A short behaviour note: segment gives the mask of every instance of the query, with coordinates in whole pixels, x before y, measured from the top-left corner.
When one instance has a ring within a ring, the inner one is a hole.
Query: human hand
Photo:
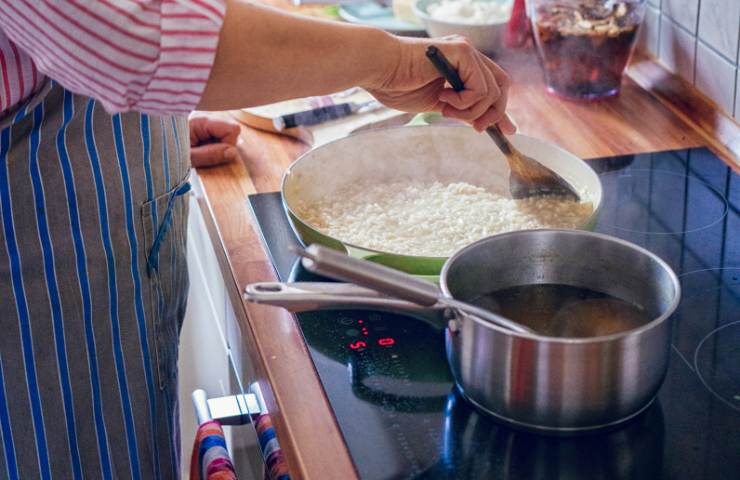
[[[240,127],[236,124],[203,116],[191,118],[189,122],[191,153],[191,162],[194,167],[205,167],[214,166],[229,162],[237,158],[238,154],[235,146],[240,132]]]
[[[438,111],[448,117],[459,119],[469,123],[479,132],[497,123],[505,134],[513,134],[517,129],[505,112],[511,80],[506,72],[494,62],[471,46],[462,36],[451,36],[432,40],[424,39],[398,38],[398,57],[394,67],[379,83],[365,88],[381,102],[389,107],[411,112]],[[458,93],[454,91],[426,57],[426,50],[431,44],[439,48],[458,72],[466,88]]]

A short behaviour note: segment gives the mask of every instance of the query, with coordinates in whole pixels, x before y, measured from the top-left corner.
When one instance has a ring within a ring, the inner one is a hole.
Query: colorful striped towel
[[[278,443],[269,413],[256,416],[254,421],[260,447],[265,465],[265,480],[289,480],[288,468],[282,451]]]
[[[238,480],[227,449],[223,431],[218,421],[212,420],[202,423],[198,429],[191,458],[190,475],[190,480]]]

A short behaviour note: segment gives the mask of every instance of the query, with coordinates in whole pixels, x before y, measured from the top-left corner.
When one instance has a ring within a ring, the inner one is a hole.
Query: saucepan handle
[[[532,330],[494,313],[452,298],[445,298],[436,285],[383,265],[351,257],[331,249],[314,244],[309,246],[304,250],[296,250],[302,258],[302,265],[311,272],[363,286],[383,293],[389,296],[427,307],[439,307],[440,304],[454,308],[513,331],[532,334]],[[454,327],[450,326],[454,332]]]
[[[298,282],[292,283],[270,282],[259,282],[246,285],[244,297],[249,302],[265,304],[282,307],[293,312],[316,310],[341,309],[350,307],[361,308],[377,308],[385,310],[396,310],[440,317],[442,306],[424,307],[408,301],[395,299],[373,290],[346,283],[322,282]]]
[[[304,250],[297,251],[303,258],[302,262],[304,267],[311,272],[344,281],[362,285],[390,296],[428,307],[436,305],[441,294],[438,287],[434,284],[386,266],[351,257],[331,249],[317,245],[310,245]]]

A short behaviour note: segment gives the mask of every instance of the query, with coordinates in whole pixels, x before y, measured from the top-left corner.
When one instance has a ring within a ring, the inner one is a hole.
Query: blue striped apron
[[[95,100],[73,94],[51,81],[38,93],[0,121],[0,478],[24,479],[178,478],[179,448],[176,365],[178,336],[184,313],[188,284],[185,259],[189,150],[187,119],[146,116],[134,112],[109,116]]]

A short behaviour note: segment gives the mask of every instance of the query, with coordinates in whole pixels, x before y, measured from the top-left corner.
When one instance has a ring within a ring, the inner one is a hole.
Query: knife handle
[[[307,126],[320,124],[331,120],[345,117],[351,115],[354,111],[352,103],[342,103],[340,104],[327,106],[286,115],[274,119],[273,124],[278,131],[299,126]]]

